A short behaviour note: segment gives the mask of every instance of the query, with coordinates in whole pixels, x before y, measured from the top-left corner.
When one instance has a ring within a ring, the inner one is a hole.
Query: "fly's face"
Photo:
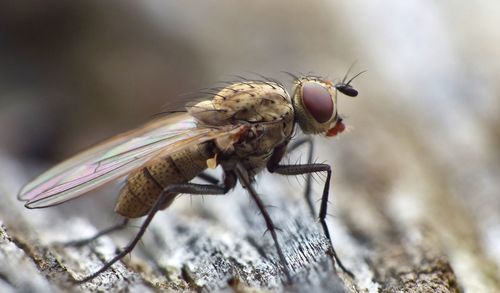
[[[350,85],[351,81],[366,71],[361,71],[346,82],[346,80],[352,66],[351,66],[344,77],[341,82],[335,83],[328,81],[322,80],[316,77],[307,77],[297,78],[295,85],[292,101],[295,112],[295,119],[305,134],[312,134],[325,133],[326,136],[334,136],[345,130],[345,126],[338,115],[337,108],[337,92],[340,92],[347,96],[354,97],[358,96],[358,91]]]
[[[345,127],[338,115],[337,110],[337,88],[333,83],[309,77],[304,77],[299,79],[296,83],[292,100],[295,113],[296,120],[302,130],[306,134],[313,134],[324,133],[328,136],[333,136],[343,131]]]

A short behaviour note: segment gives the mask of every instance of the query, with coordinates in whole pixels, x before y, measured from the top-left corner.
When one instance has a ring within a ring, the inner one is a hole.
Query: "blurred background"
[[[317,158],[333,163],[335,198],[332,213],[345,218],[350,230],[376,235],[385,229],[387,221],[397,222],[402,227],[416,223],[436,232],[449,255],[453,268],[459,277],[470,276],[471,272],[487,270],[481,282],[498,282],[500,258],[500,88],[498,81],[500,74],[500,1],[456,1],[452,2],[383,0],[379,1],[201,1],[197,2],[149,0],[137,1],[26,1],[0,1],[0,155],[19,164],[29,179],[48,166],[102,139],[141,124],[163,109],[179,109],[189,100],[182,95],[242,75],[252,79],[254,72],[277,78],[289,87],[292,80],[281,70],[299,74],[312,73],[332,79],[342,78],[351,64],[356,63],[352,72],[368,71],[352,83],[360,93],[356,99],[339,95],[339,112],[345,116],[349,131],[333,141],[322,140]],[[380,223],[380,229],[365,229],[374,222]],[[475,254],[480,261],[462,262]],[[470,288],[465,279],[460,285]],[[471,255],[464,255],[463,245]]]

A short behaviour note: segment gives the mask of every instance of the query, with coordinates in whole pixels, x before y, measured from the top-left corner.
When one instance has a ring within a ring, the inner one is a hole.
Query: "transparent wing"
[[[224,136],[230,136],[235,133],[238,126],[230,128],[218,128],[198,127],[195,120],[187,114],[180,114],[157,119],[139,128],[112,138],[85,151],[57,165],[45,172],[23,187],[18,196],[19,200],[27,201],[26,208],[40,208],[59,204],[79,196],[104,184],[124,176],[135,169],[140,167],[153,157],[178,151],[190,145],[200,143]]]

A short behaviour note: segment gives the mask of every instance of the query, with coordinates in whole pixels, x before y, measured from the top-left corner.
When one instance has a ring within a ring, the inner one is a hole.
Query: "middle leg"
[[[284,268],[284,272],[288,281],[290,284],[292,279],[289,270],[289,266],[284,254],[279,243],[277,236],[276,229],[268,212],[265,205],[253,187],[248,179],[246,172],[242,167],[238,166],[236,169],[236,174],[242,185],[249,193],[255,202],[260,211],[263,216],[266,223],[267,229],[270,232],[276,247],[280,261]]]
[[[329,193],[329,189],[331,178],[332,171],[330,165],[326,164],[302,164],[300,165],[281,165],[275,166],[273,171],[279,174],[284,175],[298,175],[315,173],[320,172],[326,172],[327,176],[325,184],[323,190],[320,209],[319,216],[319,220],[322,226],[325,235],[329,241],[331,250],[332,256],[342,270],[350,276],[355,277],[343,264],[340,260],[334,248],[326,221]]]

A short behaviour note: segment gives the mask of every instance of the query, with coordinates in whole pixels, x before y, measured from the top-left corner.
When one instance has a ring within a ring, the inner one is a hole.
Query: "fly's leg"
[[[202,180],[208,183],[215,185],[219,184],[220,180],[213,176],[207,173],[203,172],[199,174],[198,173],[197,177]]]
[[[286,152],[288,153],[292,152],[296,149],[305,144],[309,145],[308,146],[307,159],[307,164],[312,164],[313,159],[314,147],[314,143],[312,137],[304,137],[306,138],[301,138],[295,141],[289,145]],[[312,176],[311,172],[305,174],[306,176],[306,181],[304,193],[304,196],[309,207],[312,217],[316,217],[316,212],[314,207],[314,203],[311,196]]]
[[[248,178],[247,173],[242,167],[238,166],[235,171],[238,178],[243,187],[247,190],[255,202],[260,211],[264,218],[266,223],[267,229],[271,234],[277,250],[280,261],[284,268],[284,272],[287,278],[288,282],[292,283],[291,282],[292,278],[288,268],[289,266],[287,261],[283,253],[277,237],[276,228],[273,223],[271,218],[264,204],[255,190],[251,184]]]
[[[326,221],[328,199],[329,195],[329,189],[331,178],[332,171],[330,165],[326,164],[301,164],[299,165],[278,165],[274,167],[273,172],[283,175],[296,175],[309,174],[319,172],[326,172],[327,176],[323,191],[319,215],[319,220],[322,226],[325,235],[328,239],[330,243],[331,253],[333,258],[341,269],[350,276],[355,277],[342,263],[338,257],[333,245]]]
[[[100,231],[93,236],[88,238],[66,242],[65,241],[64,246],[73,246],[78,247],[83,246],[89,243],[94,241],[102,236],[124,229],[127,225],[130,219],[126,218],[123,221],[113,226],[112,226]]]
[[[114,232],[119,231],[127,227],[129,220],[128,218],[124,218],[122,222],[102,230],[95,234],[95,235],[88,238],[65,242],[63,246],[71,246],[78,247],[86,245],[92,242],[105,235],[110,234]],[[214,185],[218,184],[219,180],[213,176],[209,174],[203,172],[198,175],[199,178],[205,181]]]
[[[103,272],[109,269],[112,265],[120,260],[125,256],[132,251],[145,232],[155,215],[165,203],[171,200],[171,196],[181,193],[196,195],[212,195],[225,194],[230,190],[231,186],[222,186],[188,183],[183,184],[175,184],[165,187],[149,212],[136,235],[127,245],[123,250],[110,260],[104,264],[102,268],[88,276],[80,280],[75,281],[78,283],[83,283],[93,279]]]

